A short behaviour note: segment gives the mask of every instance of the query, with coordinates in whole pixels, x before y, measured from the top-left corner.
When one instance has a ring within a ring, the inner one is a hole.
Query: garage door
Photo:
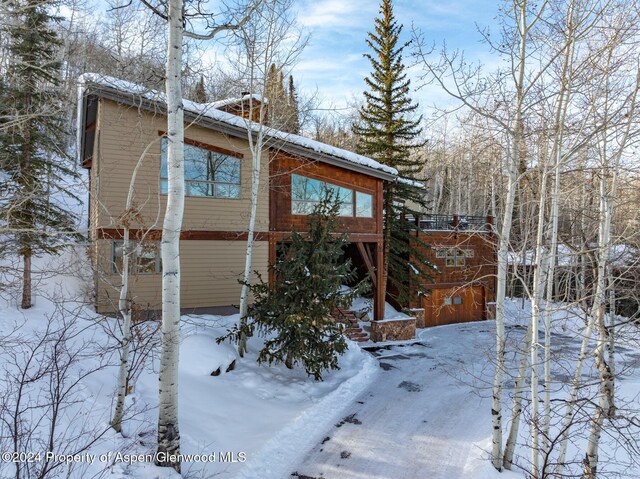
[[[443,288],[433,289],[429,295],[424,299],[425,317],[425,326],[433,326],[465,322],[482,320],[485,319],[485,312],[484,289],[482,286],[467,286],[469,287],[451,288]]]

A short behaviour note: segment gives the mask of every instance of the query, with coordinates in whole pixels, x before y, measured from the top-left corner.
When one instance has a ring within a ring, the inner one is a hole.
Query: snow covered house
[[[80,78],[78,110],[78,159],[89,172],[90,192],[89,225],[94,271],[95,309],[101,313],[115,313],[119,291],[123,228],[126,222],[137,244],[129,287],[131,300],[136,311],[158,311],[161,303],[161,270],[159,246],[167,189],[166,140],[166,110],[163,93],[117,79],[87,73]],[[244,266],[250,206],[252,157],[248,140],[249,130],[255,135],[258,126],[247,119],[248,103],[260,100],[248,94],[238,99],[201,104],[185,100],[185,209],[181,241],[182,282],[181,307],[187,311],[232,312],[239,301],[240,287],[238,280]],[[344,254],[353,260],[361,278],[370,274],[374,288],[372,320],[383,320],[385,299],[376,276],[383,259],[383,183],[398,181],[397,170],[362,156],[300,136],[264,127],[266,139],[263,151],[253,268],[266,277],[269,263],[275,260],[277,242],[306,227],[307,214],[312,210],[325,184],[338,189],[342,202],[341,225],[351,241]],[[386,328],[402,330],[401,335],[411,335],[419,327],[488,319],[495,296],[496,253],[490,218],[429,215],[415,220],[415,232],[433,247],[425,252],[438,271],[429,278],[422,278],[420,286],[429,292],[409,305],[393,305],[415,307],[417,319],[414,325],[386,323]],[[130,187],[134,193],[133,212],[124,214]]]
[[[161,302],[161,284],[159,242],[166,201],[167,176],[166,155],[166,108],[163,94],[117,79],[86,73],[80,79],[78,114],[78,141],[80,162],[89,171],[90,187],[89,224],[92,256],[95,264],[95,306],[98,313],[116,312],[122,254],[123,225],[128,222],[132,237],[139,241],[135,251],[130,297],[136,309],[142,311],[159,310]],[[182,280],[181,307],[186,310],[204,308],[223,313],[239,301],[240,286],[238,280],[244,266],[251,193],[251,156],[248,140],[249,131],[255,132],[256,125],[242,116],[242,103],[254,98],[243,98],[237,101],[200,104],[184,100],[185,128],[185,182],[186,198],[181,244]],[[368,158],[296,135],[267,128],[263,152],[253,269],[266,274],[268,264],[275,259],[277,242],[289,236],[292,229],[302,230],[324,183],[337,187],[343,202],[341,223],[351,242],[345,254],[353,256],[363,274],[372,273],[375,285],[373,319],[383,319],[384,297],[375,275],[382,262],[382,194],[384,181],[397,181],[397,171]],[[129,185],[133,185],[135,212],[124,215]]]

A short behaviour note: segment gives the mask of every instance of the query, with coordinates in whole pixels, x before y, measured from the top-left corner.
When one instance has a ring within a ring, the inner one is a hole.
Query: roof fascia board
[[[355,163],[301,146],[281,139],[268,136],[267,147],[286,152],[294,155],[312,159],[360,173],[389,181],[396,181],[396,175]],[[110,100],[146,110],[150,112],[166,115],[167,111],[161,102],[148,99],[136,94],[123,92],[106,86],[93,83],[89,83],[83,101],[91,94]],[[205,116],[199,115],[188,110],[184,110],[185,120],[210,129],[238,138],[246,138],[247,129],[221,121],[217,121]],[[258,132],[252,132],[255,139]]]

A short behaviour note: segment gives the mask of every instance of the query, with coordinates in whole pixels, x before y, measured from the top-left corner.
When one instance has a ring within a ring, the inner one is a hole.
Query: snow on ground
[[[415,343],[371,347],[372,356],[353,345],[341,359],[341,370],[326,374],[326,382],[314,383],[301,369],[259,366],[254,362],[261,340],[252,338],[249,357],[239,361],[230,344],[215,345],[215,339],[238,317],[183,316],[180,373],[180,423],[183,454],[217,454],[217,461],[184,463],[186,477],[212,477],[281,479],[286,477],[336,479],[460,478],[487,479],[522,477],[521,471],[498,474],[487,461],[490,444],[490,387],[493,375],[492,357],[495,324],[491,321],[444,326],[422,330]],[[70,380],[96,369],[81,379],[61,417],[60,431],[80,434],[77,444],[59,438],[55,452],[72,452],[79,442],[94,441],[86,451],[92,454],[152,454],[155,449],[155,424],[157,420],[157,350],[152,350],[130,394],[123,436],[108,428],[114,397],[117,358],[116,339],[108,333],[117,330],[117,321],[94,314],[87,305],[87,265],[81,248],[56,260],[38,260],[35,265],[41,275],[34,308],[25,312],[16,308],[18,298],[8,278],[13,270],[5,270],[0,298],[0,365],[1,405],[15,400],[15,385],[4,374],[17,372],[13,358],[20,362],[47,325],[69,324],[73,334],[66,339],[67,352],[79,355],[68,371]],[[565,397],[583,327],[582,317],[572,309],[553,311],[554,399]],[[621,413],[637,412],[640,392],[640,348],[635,325],[618,330],[623,338],[615,360],[621,375],[616,392]],[[74,463],[58,467],[58,472],[72,479],[84,479],[103,472],[113,479],[148,479],[176,477],[172,472],[159,469],[149,463],[128,465],[111,457],[106,462]],[[620,438],[606,433],[602,438],[601,469],[603,477],[639,478],[638,464],[615,443]],[[509,301],[507,307],[509,352],[522,340],[530,309],[527,302]],[[573,435],[569,456],[578,466],[585,449],[580,436],[588,432],[584,425]],[[507,378],[504,417],[508,418],[508,407],[513,388],[513,378]],[[0,478],[12,475],[12,464],[0,463]],[[597,379],[590,358],[582,378]],[[526,470],[528,457],[524,448],[517,450],[518,461]],[[142,338],[153,334],[155,323],[141,325]],[[527,443],[529,431],[523,422],[520,443]],[[29,395],[48,390],[37,386],[29,386]],[[226,462],[220,462],[220,453],[229,453]],[[236,368],[224,372],[235,359]],[[209,375],[220,367],[220,376]]]
[[[523,467],[499,473],[493,469],[488,459],[491,445],[490,398],[493,375],[493,343],[495,336],[495,323],[490,321],[434,327],[419,331],[418,342],[371,348],[382,370],[382,376],[354,402],[343,419],[330,428],[303,461],[291,470],[291,478],[320,479],[407,479],[427,477],[431,479],[472,479],[522,478],[528,464],[528,451],[522,446],[528,443],[529,430],[524,420],[521,429],[517,462]],[[559,309],[554,312],[552,347],[556,358],[566,356],[553,370],[554,398],[566,397],[567,373],[573,365],[569,358],[575,359],[582,329],[580,317],[572,310]],[[629,372],[621,376],[617,390],[619,405],[635,403],[636,416],[640,391],[639,348],[637,343],[618,348],[617,364]],[[602,434],[600,471],[603,477],[638,478],[640,469],[616,443],[620,438],[614,435]],[[525,326],[530,316],[530,305],[517,300],[507,302],[507,328],[510,348],[522,341]],[[574,463],[572,471],[579,476],[579,464],[584,451],[584,428],[572,433],[568,457]],[[513,390],[513,379],[506,379],[505,384],[507,395],[503,414],[508,424],[510,400]],[[597,378],[589,358],[584,378]],[[557,435],[558,424],[554,423],[552,430]],[[638,434],[637,428],[631,435]]]
[[[373,349],[382,371],[380,378],[353,403],[343,420],[327,431],[324,437],[301,463],[292,470],[293,477],[325,478],[329,479],[400,478],[406,479],[427,477],[433,479],[520,477],[496,473],[486,459],[487,439],[490,429],[489,405],[485,391],[478,391],[461,380],[468,382],[473,374],[482,374],[487,377],[491,374],[486,353],[487,340],[492,337],[493,323],[484,322],[431,328],[420,331],[419,344],[389,346]]]
[[[238,316],[183,316],[179,387],[179,419],[183,454],[216,454],[216,462],[183,463],[183,473],[192,477],[281,477],[287,474],[290,464],[319,440],[323,429],[339,419],[353,399],[380,373],[372,357],[353,344],[340,359],[340,370],[325,373],[325,382],[315,382],[300,368],[258,366],[255,360],[262,340],[253,337],[249,343],[249,354],[243,359],[236,358],[235,349],[228,343],[217,345],[215,339],[223,334],[229,326],[238,320]],[[82,299],[82,290],[89,280],[80,273],[88,266],[80,249],[55,260],[35,260],[36,268],[43,273],[43,281],[38,282],[35,306],[27,311],[18,311],[16,290],[6,289],[0,297],[0,342],[3,346],[20,336],[29,344],[49,325],[70,324],[73,333],[68,341],[68,350],[82,352],[81,360],[72,365],[69,375],[72,379],[91,369],[98,369],[80,381],[74,395],[74,403],[67,409],[60,425],[61,430],[69,427],[84,434],[76,444],[68,444],[63,452],[70,451],[81,442],[97,439],[86,451],[98,456],[94,464],[73,465],[69,477],[80,479],[97,474],[106,468],[111,478],[137,477],[169,477],[173,475],[148,464],[129,464],[115,461],[113,456],[106,462],[100,462],[99,455],[120,452],[128,454],[152,454],[155,449],[155,425],[157,421],[158,363],[157,350],[152,351],[127,400],[127,415],[123,426],[124,438],[109,428],[117,370],[116,338],[108,335],[108,331],[117,331],[117,321],[94,314]],[[23,344],[0,351],[1,370],[11,372],[7,355],[27,347]],[[0,462],[0,478],[12,475],[12,465]],[[44,274],[64,265],[67,270],[65,275]],[[6,393],[11,381],[1,374],[0,385]],[[224,372],[235,359],[235,370]],[[219,368],[223,374],[215,377],[210,374]],[[151,334],[154,327],[148,324],[144,332]],[[221,454],[227,454],[226,461],[220,462]]]

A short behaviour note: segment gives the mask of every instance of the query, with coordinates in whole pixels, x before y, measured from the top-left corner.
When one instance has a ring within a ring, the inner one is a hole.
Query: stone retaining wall
[[[415,339],[416,335],[416,318],[402,318],[397,320],[371,321],[371,340],[375,342],[396,341],[408,340]]]

